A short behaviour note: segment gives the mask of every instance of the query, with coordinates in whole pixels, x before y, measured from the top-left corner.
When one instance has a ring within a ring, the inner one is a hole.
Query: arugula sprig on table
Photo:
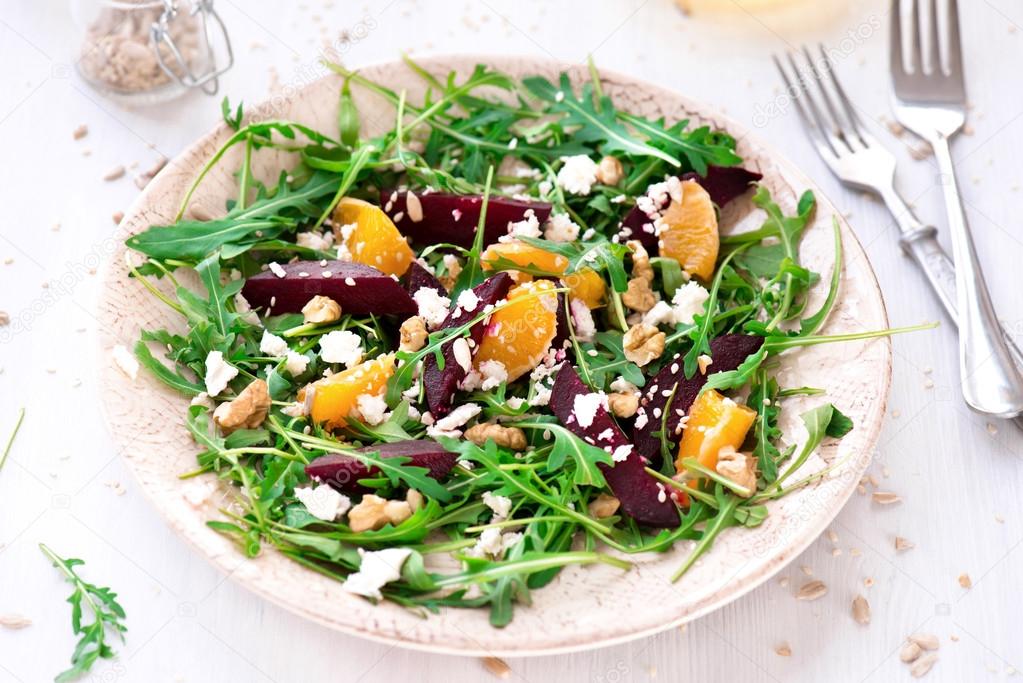
[[[40,549],[74,589],[67,601],[72,607],[71,621],[73,633],[80,637],[71,658],[71,667],[54,678],[57,683],[63,683],[74,680],[88,673],[99,658],[112,659],[116,654],[109,642],[109,637],[112,633],[123,642],[127,629],[124,624],[125,612],[117,600],[117,594],[110,589],[87,582],[78,573],[76,567],[84,566],[84,561],[74,558],[64,559],[44,544],[39,544]]]

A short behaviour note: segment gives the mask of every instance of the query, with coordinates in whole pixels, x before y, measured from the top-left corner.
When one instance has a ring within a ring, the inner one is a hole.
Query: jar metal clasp
[[[207,70],[203,73],[195,73],[170,35],[169,25],[176,17],[179,12],[178,0],[163,0],[164,10],[158,21],[151,26],[151,36],[159,65],[168,76],[187,88],[198,88],[208,95],[215,95],[219,87],[219,77],[232,67],[234,60],[232,47],[225,24],[213,7],[213,0],[193,0],[189,14],[201,20],[207,54]],[[214,31],[220,32],[226,52],[227,63],[218,69],[214,47]],[[176,63],[176,69],[166,63],[160,45],[164,44]]]

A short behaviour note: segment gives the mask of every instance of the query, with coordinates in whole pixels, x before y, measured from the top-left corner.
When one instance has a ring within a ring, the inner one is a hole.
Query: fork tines
[[[822,153],[828,152],[836,157],[868,147],[868,133],[841,85],[834,74],[832,63],[823,45],[818,43],[819,56],[815,56],[805,45],[796,53],[790,52],[786,54],[787,68],[776,54],[772,58],[798,111],[812,138]]]
[[[917,99],[928,101],[935,98],[944,99],[964,93],[964,81],[957,0],[947,0],[947,11],[944,27],[945,60],[941,55],[941,27],[939,21],[938,0],[929,0],[929,10],[926,23],[920,13],[920,5],[927,0],[906,0],[909,4],[909,24],[904,30],[901,0],[892,0],[889,54],[891,74],[896,88],[903,99]],[[928,82],[941,81],[943,88],[939,95]],[[925,32],[927,36],[926,46],[923,41]]]

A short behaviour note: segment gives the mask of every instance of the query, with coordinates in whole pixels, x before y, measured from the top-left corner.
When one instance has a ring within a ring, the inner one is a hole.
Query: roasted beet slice
[[[465,378],[467,371],[457,360],[455,350],[461,336],[446,343],[441,347],[445,367],[441,370],[433,353],[424,358],[423,378],[426,397],[432,416],[437,419],[448,413],[451,408],[451,401],[459,383]],[[512,279],[507,273],[501,272],[491,277],[473,289],[476,301],[473,307],[465,309],[457,305],[448,315],[440,329],[446,329],[463,325],[481,312],[486,305],[494,305],[505,297],[513,283]],[[482,322],[470,327],[468,338],[472,340],[469,344],[470,356],[478,347],[487,325]]]
[[[707,176],[701,176],[693,171],[680,176],[680,180],[694,180],[706,189],[712,200],[721,209],[731,201],[746,192],[750,188],[750,184],[763,178],[761,174],[739,167],[708,166]],[[657,251],[657,239],[652,230],[644,230],[644,226],[652,223],[649,217],[637,207],[633,206],[622,221],[622,227],[630,228],[632,232],[628,239],[638,239],[649,251]]]
[[[626,459],[609,466],[602,464],[598,465],[614,495],[619,499],[623,511],[641,524],[661,528],[678,526],[679,514],[675,504],[662,486],[644,470],[645,461],[633,447]],[[549,406],[564,426],[581,438],[598,447],[615,449],[631,445],[628,439],[606,409],[598,407],[592,422],[587,428],[579,425],[574,412],[575,396],[592,393],[574,369],[566,363],[559,370],[553,388]]]
[[[701,176],[694,172],[687,173],[681,176],[681,180],[695,180],[706,190],[714,203],[721,208],[750,189],[751,183],[757,182],[762,178],[762,174],[737,166],[729,167],[709,166],[706,176]]]
[[[386,191],[382,194],[381,203],[401,234],[421,244],[452,243],[469,249],[473,244],[482,206],[482,197],[478,195],[460,195],[448,193],[426,193],[416,194],[420,209],[411,213],[408,209],[406,192]],[[491,196],[488,202],[484,230],[484,244],[490,244],[508,232],[508,223],[522,221],[530,209],[542,226],[551,213],[551,204]]]
[[[426,440],[408,440],[391,443],[384,443],[358,449],[357,452],[373,453],[378,451],[381,458],[388,458],[401,456],[408,457],[410,465],[429,469],[428,475],[437,480],[443,479],[455,465],[457,454],[446,451],[439,443]],[[374,476],[378,473],[377,468],[368,468],[356,458],[341,454],[330,454],[316,458],[305,467],[306,474],[315,480],[325,483],[342,492],[359,494],[370,490],[356,483],[361,479]]]
[[[248,279],[241,292],[252,307],[262,308],[267,314],[298,313],[314,295],[328,296],[338,302],[343,312],[356,315],[377,314],[411,315],[417,312],[416,304],[400,283],[371,266],[343,261],[329,261],[323,266],[320,261],[299,261],[280,266],[285,274],[282,278],[269,269]]]
[[[633,432],[633,442],[640,453],[655,463],[661,460],[660,439],[655,433],[661,430],[663,416],[667,410],[666,426],[668,440],[674,447],[681,438],[676,432],[682,415],[686,414],[708,378],[698,373],[691,378],[685,378],[682,360],[680,356],[676,361],[665,365],[649,383],[643,397],[641,411],[637,416],[637,426]],[[749,355],[758,351],[763,343],[763,337],[741,334],[726,334],[711,340],[712,373],[735,370]],[[670,391],[677,385],[671,406],[667,406],[668,399],[663,392]]]
[[[556,334],[550,346],[556,350],[564,349],[570,347],[570,329],[569,324],[566,298],[564,291],[557,294],[558,300],[558,306],[556,316]]]
[[[413,261],[408,271],[404,277],[404,282],[408,294],[414,296],[415,292],[424,287],[436,290],[441,296],[447,296],[448,292],[444,286],[436,277],[433,273],[416,261]]]

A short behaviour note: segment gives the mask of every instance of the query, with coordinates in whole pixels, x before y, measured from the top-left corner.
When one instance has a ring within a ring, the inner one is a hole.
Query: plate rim
[[[257,582],[238,577],[233,569],[174,524],[169,509],[158,502],[155,489],[151,489],[127,453],[127,443],[114,427],[114,420],[107,401],[107,377],[112,371],[102,335],[95,335],[94,347],[102,420],[105,428],[143,494],[173,531],[225,577],[249,591],[299,617],[344,634],[420,652],[468,657],[498,656],[508,658],[524,658],[573,653],[614,646],[652,636],[705,616],[734,602],[770,580],[819,537],[845,507],[855,488],[849,485],[839,496],[833,496],[829,512],[817,516],[809,531],[778,553],[770,556],[761,573],[725,596],[708,599],[706,604],[674,619],[618,635],[551,647],[529,647],[510,649],[495,647],[468,648],[429,641],[380,634],[368,628],[330,620],[303,606],[265,589]],[[839,224],[844,244],[851,238],[863,256],[871,290],[876,297],[884,324],[890,326],[886,303],[872,263],[857,234],[829,196],[797,165],[761,136],[716,107],[692,98],[673,88],[616,70],[597,67],[601,77],[657,91],[666,91],[709,118],[737,139],[750,139],[770,159],[788,185],[813,189],[818,205],[829,208]],[[119,241],[117,250],[105,257],[99,269],[100,290],[95,303],[98,318],[102,319],[101,306],[125,233],[126,220],[142,211],[158,188],[160,178],[169,174],[177,161],[192,155],[228,130],[227,124],[221,122],[183,148],[130,203],[112,239]],[[446,65],[452,62],[475,63],[505,69],[517,62],[553,65],[562,70],[577,68],[578,64],[545,56],[518,54],[442,53],[417,58],[416,63],[428,69],[433,65]],[[893,354],[890,336],[875,341],[885,346],[884,368],[876,402],[878,418],[861,445],[872,457],[862,459],[855,472],[860,475],[869,467],[884,423],[893,377]],[[281,106],[281,97],[289,105],[301,100],[305,93],[337,75],[328,73],[294,88],[288,95],[269,95],[251,107],[249,112],[258,113]],[[356,70],[387,68],[404,65],[401,58],[369,62],[358,66]],[[240,564],[249,560],[239,553]]]

